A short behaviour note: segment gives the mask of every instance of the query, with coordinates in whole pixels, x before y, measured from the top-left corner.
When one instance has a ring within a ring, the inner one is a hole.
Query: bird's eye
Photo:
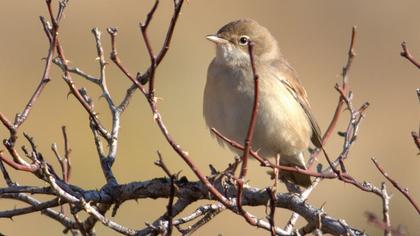
[[[239,40],[239,44],[242,45],[246,45],[248,44],[250,40],[248,36],[244,35],[240,37]]]

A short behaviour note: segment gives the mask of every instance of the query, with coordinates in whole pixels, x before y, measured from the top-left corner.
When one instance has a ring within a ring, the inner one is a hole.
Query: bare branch
[[[174,222],[174,224],[177,227],[178,231],[182,233],[182,235],[190,235],[197,231],[198,229],[210,221],[214,218],[225,209],[227,209],[221,204],[216,204],[211,204],[203,206],[202,206],[195,211],[190,215],[179,219]],[[192,225],[184,229],[182,229],[180,225],[191,221],[196,219],[202,216],[204,216]]]
[[[104,56],[104,50],[101,40],[101,33],[98,28],[91,29],[95,40],[97,58],[99,66],[99,75],[95,77],[77,67],[70,67],[58,34],[60,22],[64,15],[67,0],[61,0],[56,14],[52,11],[52,0],[46,0],[50,20],[40,19],[50,45],[46,62],[41,80],[22,112],[17,115],[13,123],[0,113],[0,120],[9,132],[9,136],[4,142],[9,158],[0,149],[0,168],[9,187],[0,188],[0,197],[26,202],[31,206],[10,210],[0,211],[0,217],[11,217],[40,211],[65,226],[64,232],[80,233],[84,235],[94,235],[94,226],[98,221],[107,227],[119,233],[127,235],[171,235],[174,227],[184,235],[192,234],[217,216],[223,210],[227,209],[242,217],[251,225],[265,230],[274,235],[301,235],[312,233],[319,235],[323,233],[335,235],[365,235],[365,233],[350,226],[343,220],[333,218],[321,209],[316,208],[305,202],[311,192],[323,178],[335,179],[352,185],[363,191],[379,196],[382,201],[384,235],[395,233],[391,225],[389,208],[390,198],[384,184],[379,188],[367,182],[361,182],[352,177],[348,172],[344,162],[349,156],[350,148],[357,138],[360,124],[365,115],[368,103],[363,104],[359,109],[352,104],[353,95],[348,86],[349,74],[355,53],[356,30],[353,26],[347,60],[342,72],[342,83],[336,87],[340,97],[333,117],[322,139],[323,146],[332,134],[344,108],[349,110],[349,122],[344,132],[339,133],[344,139],[342,150],[338,157],[334,160],[326,156],[329,166],[317,171],[287,166],[261,158],[252,148],[252,143],[259,103],[259,80],[253,57],[253,42],[249,44],[248,50],[254,82],[254,100],[246,137],[243,145],[228,139],[216,130],[212,129],[214,133],[234,147],[242,151],[241,162],[238,158],[223,171],[219,171],[213,166],[210,178],[193,162],[193,158],[177,143],[170,133],[158,109],[158,100],[155,96],[156,88],[156,70],[168,51],[184,0],[174,0],[173,14],[167,29],[162,47],[154,51],[148,32],[150,25],[159,6],[159,0],[155,1],[140,28],[150,62],[145,73],[132,74],[121,61],[116,45],[117,30],[111,27],[107,29],[111,39],[111,49],[110,58],[118,68],[132,83],[127,89],[122,101],[118,104],[114,102],[108,89],[106,74],[107,63]],[[69,183],[71,169],[69,144],[66,129],[62,127],[64,142],[64,151],[60,154],[55,143],[52,149],[60,164],[63,174],[63,178],[58,177],[37,148],[32,138],[24,134],[33,149],[22,147],[23,152],[30,161],[24,161],[15,148],[19,127],[24,123],[38,98],[49,80],[49,73],[51,62],[57,64],[64,74],[64,79],[69,89],[89,115],[89,123],[95,143],[101,167],[107,182],[97,190],[85,190]],[[171,147],[193,172],[200,181],[192,182],[171,172],[158,152],[159,159],[156,163],[170,177],[137,182],[119,184],[111,170],[117,155],[120,119],[137,88],[143,94],[150,107],[153,117],[163,136]],[[147,199],[165,198],[169,200],[166,209],[152,224],[147,223],[144,229],[136,230],[125,227],[105,217],[113,205],[113,217],[118,207],[128,200]],[[112,120],[112,127],[108,130],[102,125],[94,107],[93,101],[84,88],[78,88],[72,78],[76,74],[98,86],[107,103]],[[290,171],[316,177],[311,187],[298,194],[277,192],[278,171]],[[246,185],[247,167],[249,155],[253,157],[263,166],[274,170],[275,180],[273,186],[259,189]],[[20,171],[30,172],[43,181],[48,183],[50,187],[17,186],[11,179],[3,162]],[[275,225],[275,217],[276,207],[295,211],[284,230]],[[213,201],[211,204],[200,207],[191,214],[174,220],[190,204],[198,200]],[[265,218],[261,219],[244,209],[244,206],[268,206]],[[74,219],[68,218],[64,212],[56,212],[50,207],[64,207],[68,204]],[[403,193],[408,193],[384,172],[377,162],[373,160],[380,172]],[[295,230],[295,224],[300,214],[307,222],[305,226]],[[55,199],[41,202],[28,194],[36,194]],[[403,44],[403,57],[414,59]],[[81,219],[77,214],[82,211],[90,215],[85,219]],[[320,150],[316,150],[310,154],[313,162]],[[236,168],[241,165],[239,177],[234,175]],[[419,148],[418,135],[414,133],[413,137]],[[58,57],[53,59],[56,52]]]
[[[93,76],[88,74],[79,68],[77,67],[67,67],[68,72],[75,74],[95,84],[99,84],[99,79]],[[60,67],[63,71],[64,73],[65,67],[60,58],[56,58],[53,60],[54,64],[55,64]]]
[[[11,178],[7,170],[4,165],[2,160],[0,160],[0,169],[3,175],[3,177],[8,187],[9,186],[13,186],[14,184],[14,183]]]
[[[73,222],[68,218],[62,214],[53,210],[49,208],[46,208],[52,203],[48,202],[44,203],[44,205],[40,205],[43,203],[26,194],[21,193],[17,193],[15,194],[2,194],[1,197],[6,198],[10,198],[25,202],[31,205],[35,209],[39,209],[42,213],[55,220],[63,225],[68,228],[72,228],[75,226]]]
[[[103,224],[111,229],[115,230],[117,232],[127,235],[135,235],[135,231],[133,230],[120,225],[106,218],[101,214],[98,211],[82,198],[83,199],[80,199],[67,192],[58,185],[55,179],[52,175],[49,174],[48,167],[47,169],[44,165],[44,170],[48,178],[48,180],[51,186],[59,196],[60,198],[64,199],[69,202],[75,204],[77,204],[83,207],[86,212],[93,216]]]

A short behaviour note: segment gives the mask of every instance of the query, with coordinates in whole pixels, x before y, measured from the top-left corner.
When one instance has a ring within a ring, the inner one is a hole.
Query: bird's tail
[[[281,173],[280,171],[280,176],[284,177],[285,178],[298,185],[306,188],[310,186],[312,182],[310,176],[309,176],[305,174],[294,172],[290,172],[282,171]]]
[[[280,178],[284,178],[300,186],[304,187],[308,187],[310,186],[312,182],[310,176],[305,174],[295,172],[281,171],[280,170],[279,176]],[[301,154],[290,156],[281,156],[280,160],[280,164],[282,165],[289,166],[296,166],[303,169],[306,169],[305,161],[303,155],[303,153],[299,153]]]

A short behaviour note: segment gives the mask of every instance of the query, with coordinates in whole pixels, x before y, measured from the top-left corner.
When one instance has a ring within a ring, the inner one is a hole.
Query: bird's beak
[[[216,43],[217,44],[225,44],[229,42],[229,41],[218,36],[214,34],[210,34],[212,35],[207,35],[206,38],[207,39],[212,42]]]

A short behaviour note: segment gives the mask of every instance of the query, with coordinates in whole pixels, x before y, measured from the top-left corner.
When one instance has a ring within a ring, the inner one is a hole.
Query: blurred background
[[[170,50],[156,74],[157,97],[161,97],[159,107],[170,132],[179,144],[188,151],[196,164],[207,173],[209,163],[222,170],[232,160],[233,154],[219,146],[210,136],[202,116],[202,96],[208,64],[214,56],[214,46],[205,39],[205,35],[216,32],[221,26],[232,20],[247,17],[255,19],[270,30],[277,39],[284,54],[297,71],[307,91],[315,114],[321,127],[325,130],[333,114],[338,98],[334,85],[341,80],[340,73],[347,56],[351,27],[357,25],[356,57],[350,73],[350,84],[354,94],[354,105],[359,106],[366,101],[372,103],[362,124],[358,139],[351,151],[347,166],[349,173],[359,180],[366,180],[378,186],[384,179],[371,162],[371,157],[376,157],[389,174],[410,190],[414,199],[420,200],[419,173],[420,160],[409,132],[419,128],[419,104],[414,90],[419,87],[420,71],[399,55],[401,42],[406,40],[410,50],[420,61],[420,2],[416,0],[395,1],[391,0],[352,1],[254,0],[209,1],[189,0],[185,5],[177,25]],[[144,19],[153,1],[128,0],[124,1],[97,0],[93,1],[70,1],[61,25],[60,38],[70,65],[79,67],[90,74],[99,75],[95,45],[90,29],[97,27],[104,31],[111,26],[119,28],[118,47],[121,58],[132,74],[147,68],[149,61],[138,27],[138,22]],[[40,15],[47,16],[45,1],[0,1],[0,22],[2,22],[0,44],[0,111],[10,119],[22,110],[41,78],[44,63],[42,59],[47,55],[48,43],[38,19]],[[50,163],[59,168],[49,146],[55,141],[63,151],[61,125],[67,126],[72,153],[73,172],[71,183],[87,189],[100,188],[104,183],[88,121],[88,116],[73,96],[67,96],[68,89],[55,66],[52,71],[52,79],[35,105],[28,119],[20,129],[18,146],[24,145],[23,131],[34,137],[39,149]],[[120,183],[145,180],[165,175],[153,162],[157,159],[156,150],[160,150],[167,164],[173,172],[181,171],[192,180],[196,179],[184,163],[171,149],[154,123],[148,106],[141,95],[136,93],[122,119],[118,156],[114,166],[114,172]],[[375,236],[382,232],[366,222],[365,211],[371,211],[381,216],[381,199],[335,180],[325,180],[313,193],[308,202],[315,207],[322,207],[332,217],[345,219],[347,223]],[[63,227],[39,213],[7,219],[0,219],[0,232],[6,235],[60,235]],[[131,228],[142,228],[145,222],[151,222],[165,212],[167,199],[131,201],[121,206],[115,221]],[[251,227],[241,218],[226,211],[201,229],[197,235],[267,235],[267,232]],[[402,225],[411,236],[420,232],[419,216],[404,197],[387,182],[392,197],[390,209],[392,226]],[[160,47],[172,12],[172,1],[162,1],[149,30],[155,52]],[[107,77],[112,95],[119,102],[130,83],[110,62]],[[78,87],[86,87],[94,102],[102,120],[109,126],[110,115],[104,100],[99,98],[99,90],[79,77],[74,77]],[[250,185],[264,187],[270,183],[264,170],[252,161],[249,175]],[[13,179],[22,185],[44,185],[30,175],[9,169]],[[337,155],[342,147],[342,139],[335,134],[326,147],[331,157]],[[19,202],[0,199],[0,211],[25,206]],[[291,213],[279,209],[276,217],[278,225],[283,226]],[[98,235],[116,235],[98,223],[97,229]],[[104,32],[103,40],[106,56],[110,53],[109,36]],[[248,208],[253,214],[264,218],[264,208]],[[337,130],[344,130],[348,117],[344,112]],[[204,201],[187,209],[179,216],[186,216]],[[8,137],[7,129],[0,126],[0,139]],[[278,191],[286,191],[283,185]]]

